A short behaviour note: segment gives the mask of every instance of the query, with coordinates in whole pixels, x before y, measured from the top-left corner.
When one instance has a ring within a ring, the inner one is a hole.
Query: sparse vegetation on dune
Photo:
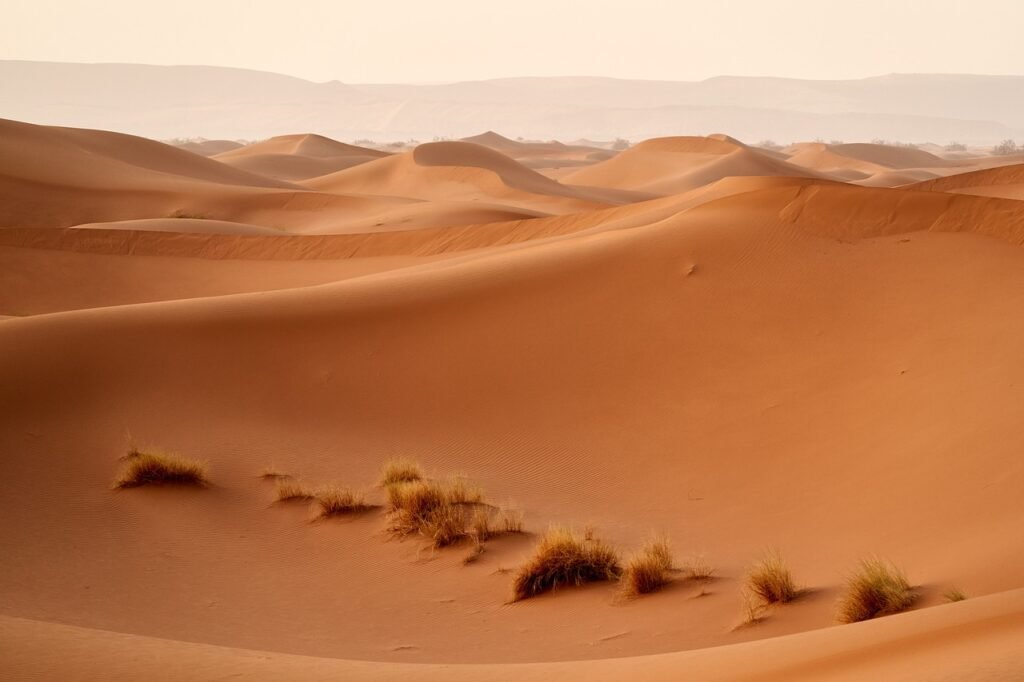
[[[636,596],[653,592],[661,588],[671,580],[671,572],[673,568],[673,561],[668,540],[664,538],[651,539],[639,552],[631,557],[625,567],[622,577],[625,593],[631,596]]]
[[[781,556],[777,551],[772,550],[752,567],[746,578],[746,589],[764,604],[788,603],[798,596],[798,590],[794,582],[790,571]]]
[[[115,488],[128,488],[149,485],[181,485],[202,486],[208,483],[205,466],[200,462],[165,453],[141,451],[133,447],[125,458],[126,464],[114,483]]]
[[[843,622],[852,623],[897,613],[909,608],[917,598],[904,573],[891,564],[876,558],[871,558],[861,562],[857,570],[847,581],[847,590],[839,605],[839,619]]]
[[[316,496],[314,492],[308,488],[301,482],[288,477],[277,477],[276,501],[280,502],[295,501],[307,501],[312,499]]]
[[[956,602],[966,600],[967,598],[966,594],[958,588],[952,588],[944,592],[943,596],[947,602]]]
[[[394,458],[387,461],[382,468],[380,482],[381,486],[386,487],[401,483],[405,483],[422,480],[424,478],[420,465],[413,460],[406,458]]]
[[[685,577],[691,580],[705,581],[709,580],[713,577],[715,569],[706,559],[703,555],[696,555],[689,558],[682,567]]]
[[[470,489],[462,479],[453,479],[447,482],[420,480],[392,484],[387,487],[389,520],[388,529],[393,535],[404,536],[419,534],[426,538],[436,547],[443,547],[452,544],[468,536],[477,516],[477,505],[482,504],[482,493],[477,489]]]
[[[315,518],[324,518],[356,514],[367,510],[371,507],[366,503],[363,495],[348,488],[336,486],[327,486],[316,491],[315,496],[315,507],[318,511]]]
[[[543,537],[535,549],[531,558],[519,568],[513,585],[513,601],[523,600],[564,585],[579,585],[589,582],[617,580],[622,572],[617,552],[609,545],[597,539],[588,540],[563,527],[552,527]]]

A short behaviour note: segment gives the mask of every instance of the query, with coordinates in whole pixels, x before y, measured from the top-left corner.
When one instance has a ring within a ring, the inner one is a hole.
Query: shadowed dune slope
[[[569,173],[562,178],[565,183],[625,189],[662,195],[684,192],[730,176],[766,176],[822,177],[818,173],[794,166],[741,144],[731,138],[723,136],[706,138],[694,137],[660,138],[643,142],[606,161]]]

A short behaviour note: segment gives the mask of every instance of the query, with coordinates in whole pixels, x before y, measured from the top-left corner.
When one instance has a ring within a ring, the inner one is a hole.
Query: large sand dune
[[[31,186],[34,198],[6,211],[0,235],[0,434],[7,488],[0,507],[0,656],[15,679],[471,679],[714,680],[1013,679],[1024,675],[1018,644],[1024,632],[1024,525],[1020,348],[1024,345],[1024,202],[985,188],[1016,186],[1015,166],[892,189],[844,183],[827,167],[802,167],[724,136],[651,140],[555,181],[493,148],[500,140],[428,144],[293,185],[138,138],[10,124],[3,192]],[[312,523],[305,505],[273,504],[273,485],[258,475],[271,464],[312,484],[336,481],[365,489],[371,503],[384,503],[375,481],[381,463],[396,453],[417,458],[432,476],[460,472],[523,511],[527,533],[496,538],[468,565],[468,545],[432,550],[416,539],[389,540],[380,508],[356,517]],[[510,605],[512,575],[550,523],[587,526],[627,554],[655,531],[671,536],[678,562],[702,554],[716,569],[708,583],[677,576],[662,592],[626,600],[612,583],[568,588]],[[909,613],[837,626],[836,605],[850,569],[874,553],[905,568],[919,596]],[[209,463],[209,487],[110,489],[131,435],[134,443],[176,451]],[[740,590],[746,570],[769,546],[781,550],[806,593],[745,625]],[[846,158],[903,173],[925,157],[875,147],[847,150]],[[168,217],[154,196],[207,202],[219,220]],[[332,140],[298,137],[256,153],[317,157],[302,145],[335,147]],[[69,161],[53,171],[31,157],[44,152]],[[68,222],[84,204],[102,217]],[[945,603],[952,587],[968,594],[964,602]]]

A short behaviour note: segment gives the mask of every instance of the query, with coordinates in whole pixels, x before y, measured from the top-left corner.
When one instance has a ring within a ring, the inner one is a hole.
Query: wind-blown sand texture
[[[382,156],[315,136],[289,136],[207,157],[128,135],[0,121],[0,443],[6,466],[0,515],[0,660],[9,679],[150,679],[671,680],[1016,679],[1024,675],[1023,459],[1024,215],[1019,167],[874,145],[805,145],[770,153],[726,137],[653,139],[609,157],[576,145],[518,142],[494,134]],[[562,589],[510,604],[512,578],[548,525],[589,526],[626,557],[655,532],[670,537],[677,562],[703,555],[715,568],[708,582],[677,572],[659,592],[627,600],[613,581]],[[395,455],[418,459],[429,478],[462,473],[494,502],[523,511],[526,533],[497,534],[477,556],[468,542],[434,550],[418,539],[390,539],[378,469]],[[839,626],[835,606],[851,569],[875,554],[904,569],[918,597],[909,613]],[[207,485],[110,488],[131,442],[208,464]],[[768,547],[779,548],[803,593],[744,625],[742,589],[746,572]],[[332,483],[366,494],[365,512],[314,521],[304,503],[274,504],[275,482],[259,475],[269,465],[314,488]],[[928,172],[933,180],[891,188],[850,182],[893,172]],[[581,163],[556,180],[537,171],[567,159]],[[970,598],[947,604],[942,594],[955,586]],[[304,177],[320,159],[327,172]]]

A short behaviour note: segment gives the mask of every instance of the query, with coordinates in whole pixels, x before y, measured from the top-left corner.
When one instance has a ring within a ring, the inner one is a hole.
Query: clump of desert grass
[[[388,460],[383,466],[381,472],[380,485],[386,488],[397,484],[408,483],[422,480],[424,477],[420,465],[412,459],[398,457]]]
[[[279,476],[275,479],[277,484],[275,501],[280,502],[308,501],[316,497],[316,493],[301,482],[290,477]]]
[[[745,583],[746,589],[757,599],[765,605],[780,604],[790,602],[798,596],[799,592],[793,580],[791,572],[781,555],[776,550],[770,550],[765,557],[758,561],[748,572]]]
[[[208,483],[205,465],[197,461],[166,453],[145,451],[132,447],[125,459],[124,468],[114,482],[115,488],[128,488],[149,485],[172,485],[203,486]]]
[[[617,580],[622,573],[618,553],[609,545],[598,539],[585,539],[569,529],[555,526],[549,529],[537,545],[531,558],[519,568],[513,584],[513,601],[523,600],[564,585],[579,585],[590,582]]]
[[[858,568],[847,580],[847,590],[839,605],[839,618],[842,622],[851,623],[893,614],[903,611],[910,607],[916,599],[916,595],[903,572],[888,562],[875,558],[871,558],[861,562]]]
[[[627,596],[637,596],[657,591],[670,582],[673,568],[673,560],[669,543],[666,538],[654,538],[647,542],[640,551],[628,560],[622,575],[623,589]]]
[[[362,513],[370,509],[364,498],[363,494],[349,488],[331,485],[318,489],[314,494],[315,519],[320,519],[339,516],[345,516]]]
[[[469,537],[471,530],[481,530],[489,536],[488,522],[482,520],[478,509],[483,503],[483,495],[479,489],[469,487],[463,479],[455,478],[447,481],[419,480],[393,483],[387,486],[388,506],[388,532],[396,536],[408,536],[417,534],[425,538],[436,548],[448,546]]]
[[[967,600],[967,595],[962,590],[954,587],[944,592],[943,597],[948,602],[957,602]]]
[[[709,581],[714,577],[715,568],[707,560],[704,555],[694,555],[687,559],[682,566],[682,570],[685,577],[690,580],[699,581]]]

